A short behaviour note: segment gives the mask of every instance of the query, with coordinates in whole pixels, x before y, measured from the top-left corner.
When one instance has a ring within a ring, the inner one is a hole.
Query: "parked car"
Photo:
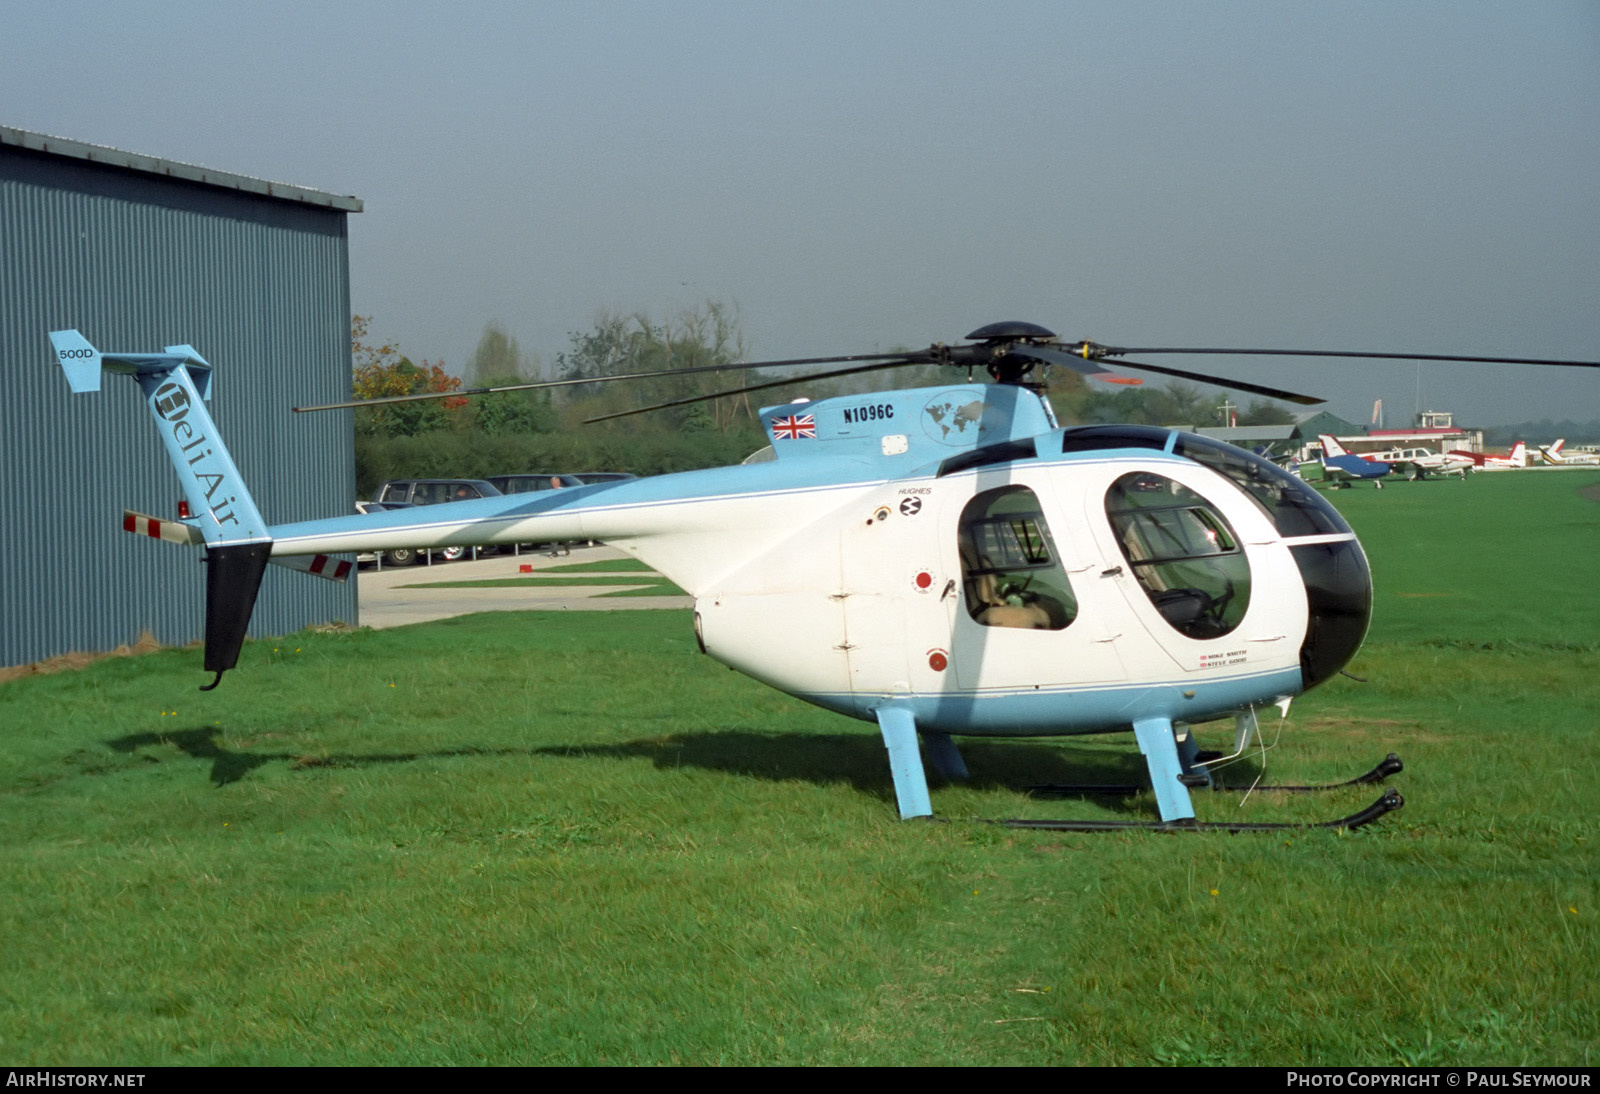
[[[376,503],[389,507],[435,504],[501,495],[501,491],[488,481],[471,479],[403,479],[386,481],[377,492]],[[385,561],[392,565],[409,565],[423,561],[422,551],[406,548],[385,552]],[[461,546],[452,546],[436,550],[437,556],[445,561],[457,561],[470,555],[472,549]],[[493,553],[494,548],[479,548],[480,554]]]
[[[489,480],[502,494],[518,494],[566,488],[584,485],[582,480],[573,475],[556,473],[528,473],[491,476]]]
[[[638,478],[636,474],[620,472],[583,472],[572,475],[586,485],[604,482],[624,481]]]
[[[488,481],[472,479],[403,479],[386,481],[376,493],[374,500],[381,503],[399,502],[415,505],[432,504],[499,495],[502,491]]]

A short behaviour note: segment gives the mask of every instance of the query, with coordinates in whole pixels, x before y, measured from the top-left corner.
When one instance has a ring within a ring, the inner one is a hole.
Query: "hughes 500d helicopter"
[[[1234,717],[1241,748],[1261,707],[1280,706],[1339,672],[1359,649],[1369,622],[1373,592],[1366,557],[1349,525],[1320,494],[1270,461],[1221,442],[1169,429],[1126,425],[1060,426],[1033,373],[1050,364],[1103,375],[1107,358],[1166,353],[1368,357],[1600,367],[1594,362],[1367,353],[1111,347],[1063,341],[1036,324],[1007,321],[973,331],[966,343],[910,352],[708,366],[698,372],[853,362],[808,380],[918,363],[964,367],[967,383],[770,406],[759,411],[775,459],[726,468],[284,525],[264,522],[205,408],[213,368],[189,345],[144,354],[100,353],[75,330],[50,335],[73,392],[98,391],[102,368],[136,379],[182,484],[190,517],[174,522],[128,512],[123,526],[149,536],[205,547],[208,562],[205,664],[213,688],[236,662],[262,575],[268,562],[342,580],[351,564],[328,557],[358,551],[599,539],[644,560],[694,596],[694,631],[702,651],[764,683],[832,711],[877,723],[885,743],[901,817],[933,815],[917,736],[941,774],[966,775],[953,736],[1034,736],[1132,731],[1146,760],[1163,827],[1197,827],[1189,789],[1211,784],[1189,725]],[[1125,360],[1119,364],[1307,404],[1321,400],[1268,387]],[[1401,804],[1392,790],[1366,811],[1329,824],[1354,826]],[[980,367],[994,382],[970,382]]]

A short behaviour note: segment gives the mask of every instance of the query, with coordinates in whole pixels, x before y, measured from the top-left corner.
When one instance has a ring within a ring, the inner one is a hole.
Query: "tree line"
[[[647,475],[736,463],[766,443],[756,409],[788,398],[788,388],[733,395],[590,424],[584,420],[783,378],[759,372],[682,374],[685,369],[746,360],[749,350],[735,311],[713,300],[659,320],[640,313],[600,312],[589,329],[572,333],[548,368],[497,323],[487,325],[458,379],[441,362],[412,362],[396,344],[373,341],[370,317],[352,317],[353,386],[355,399],[439,392],[441,399],[354,410],[356,489],[365,497],[386,479],[406,477],[484,477],[492,474],[618,470]],[[1047,376],[1049,397],[1063,423],[1219,424],[1217,397],[1183,382],[1106,390],[1058,367]],[[924,364],[829,380],[795,379],[812,400],[882,389],[946,385],[966,379]],[[1238,425],[1292,422],[1287,408],[1258,398],[1237,411]],[[548,379],[603,382],[471,397],[449,397],[464,388],[497,387]],[[643,379],[606,384],[604,377],[646,373]]]

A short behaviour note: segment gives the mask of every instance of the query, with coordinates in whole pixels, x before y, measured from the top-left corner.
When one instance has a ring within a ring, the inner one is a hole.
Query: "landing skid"
[[[1397,754],[1391,752],[1371,770],[1359,776],[1342,782],[1310,785],[1273,785],[1249,786],[1213,784],[1212,789],[1218,791],[1246,792],[1252,790],[1286,792],[1312,792],[1338,789],[1352,786],[1378,783],[1404,770],[1403,764]],[[1083,795],[1130,796],[1146,791],[1147,786],[1132,784],[1032,784],[1019,788],[1034,794],[1053,797]]]
[[[1170,832],[1188,831],[1217,832],[1276,831],[1319,829],[1353,829],[1361,827],[1403,806],[1405,799],[1396,791],[1388,788],[1379,799],[1364,809],[1343,818],[1321,822],[1288,822],[1200,821],[1190,818],[1169,821],[1055,820],[1008,819],[989,822],[1003,827],[1058,831],[1082,832],[1137,829]]]
[[[1396,753],[1391,752],[1371,770],[1359,776],[1341,783],[1306,785],[1293,785],[1255,786],[1254,790],[1265,791],[1296,792],[1313,792],[1381,782],[1390,776],[1402,772],[1405,767]],[[1220,786],[1216,789],[1239,791],[1248,791],[1252,787],[1242,786]]]
[[[1007,827],[1065,831],[1092,831],[1142,829],[1161,831],[1276,831],[1319,828],[1348,829],[1358,828],[1404,805],[1402,796],[1390,788],[1376,802],[1351,816],[1323,822],[1212,822],[1196,820],[1189,789],[1214,786],[1210,773],[1200,761],[1200,752],[1192,734],[1177,732],[1171,718],[1157,714],[1133,720],[1131,727],[1150,771],[1150,789],[1154,792],[1161,819],[1152,821],[1058,820],[1011,819],[988,822]],[[933,813],[918,740],[919,732],[910,705],[888,700],[873,710],[887,750],[901,820],[932,817]],[[923,730],[931,759],[946,778],[965,778],[967,769],[948,734]],[[1347,782],[1323,787],[1289,787],[1273,788],[1293,791],[1334,788],[1378,781],[1403,769],[1398,757],[1392,753],[1371,771]],[[1136,786],[1100,787],[1063,787],[1033,788],[1061,793],[1138,793],[1145,788]]]

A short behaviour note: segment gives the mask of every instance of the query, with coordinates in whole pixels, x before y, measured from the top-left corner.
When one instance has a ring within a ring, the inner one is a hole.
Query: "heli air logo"
[[[175,423],[183,420],[188,414],[190,403],[188,393],[179,384],[169,383],[162,386],[156,393],[153,404],[157,412],[164,420]]]
[[[217,458],[204,429],[207,424],[205,414],[198,415],[195,422],[188,421],[192,405],[189,389],[177,383],[165,383],[156,392],[150,403],[157,415],[170,424],[170,432],[179,454],[193,478],[186,491],[192,499],[196,489],[204,496],[205,504],[218,524],[239,524],[238,516],[230,508],[237,499],[227,484],[228,472],[227,465]]]

